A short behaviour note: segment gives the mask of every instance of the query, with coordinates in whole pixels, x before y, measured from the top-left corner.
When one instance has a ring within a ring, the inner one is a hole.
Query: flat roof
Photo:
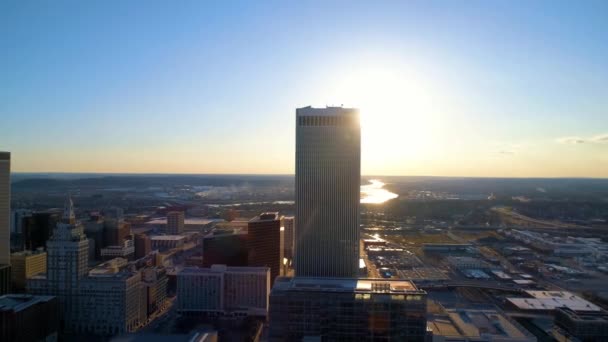
[[[185,267],[177,273],[187,275],[211,274],[232,273],[230,272],[239,273],[265,273],[270,271],[270,268],[266,267],[232,267],[224,265],[220,265],[214,264],[210,268],[190,267]]]
[[[554,310],[559,307],[565,307],[577,311],[601,311],[601,308],[594,304],[578,296],[566,291],[524,291],[533,298],[507,298],[508,301],[519,309],[524,310]]]
[[[505,315],[493,309],[447,309],[443,315],[430,315],[427,326],[433,330],[433,334],[446,337],[469,338],[480,338],[484,336],[490,335],[495,338],[507,338],[514,341],[529,341],[534,339],[519,327]]]
[[[311,106],[306,106],[308,107],[296,108],[296,116],[334,116],[339,115],[358,114],[360,110],[356,108],[336,107],[327,106],[324,108],[314,108]]]
[[[251,219],[249,222],[257,222],[274,221],[279,220],[280,216],[279,217],[279,212],[265,212]]]
[[[367,292],[390,293],[425,293],[424,291],[418,290],[414,284],[408,280],[398,280],[378,278],[332,278],[310,277],[297,277],[293,278],[283,277],[278,277],[275,281],[273,289],[277,289],[281,291],[295,290],[302,291],[319,291],[342,292],[354,292],[358,291]]]
[[[492,270],[494,271],[491,271],[494,275],[501,279],[511,279],[511,276],[502,271]]]
[[[150,237],[151,240],[171,240],[175,241],[184,239],[187,237],[183,235],[158,235]]]
[[[215,222],[222,222],[225,220],[221,219],[211,219],[205,218],[195,217],[193,218],[185,218],[184,221],[184,225],[206,225]],[[167,224],[167,219],[166,217],[164,218],[155,218],[149,221],[144,223],[146,225],[160,225]]]
[[[36,304],[46,302],[56,297],[52,296],[31,295],[27,294],[8,294],[0,297],[0,311],[13,311],[18,312],[28,308]]]

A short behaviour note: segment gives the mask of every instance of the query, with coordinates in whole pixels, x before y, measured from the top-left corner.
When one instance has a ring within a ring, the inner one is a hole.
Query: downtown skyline
[[[362,136],[362,175],[484,176],[489,177],[608,177],[608,120],[606,116],[608,46],[602,44],[608,37],[608,24],[602,15],[608,10],[607,3],[590,1],[577,6],[565,2],[495,3],[449,1],[393,3],[370,7],[363,3],[308,3],[292,8],[274,1],[261,4],[210,4],[185,2],[177,6],[159,3],[80,4],[75,2],[0,4],[0,36],[10,48],[0,59],[4,91],[0,92],[0,150],[11,151],[13,172],[62,172],[294,174],[295,107],[338,105],[361,108]]]

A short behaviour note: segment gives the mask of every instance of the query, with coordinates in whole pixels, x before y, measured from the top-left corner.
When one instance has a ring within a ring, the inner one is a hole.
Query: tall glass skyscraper
[[[337,107],[318,108],[307,107],[296,109],[296,208],[295,253],[294,260],[296,277],[357,277],[359,253],[359,213],[360,191],[360,126],[358,109]]]
[[[10,213],[10,152],[0,152],[0,264],[6,265],[10,264],[10,219],[9,221]]]

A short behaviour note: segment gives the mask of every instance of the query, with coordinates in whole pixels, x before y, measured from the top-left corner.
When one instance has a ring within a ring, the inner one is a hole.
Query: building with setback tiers
[[[57,224],[52,237],[47,243],[47,271],[46,275],[35,276],[27,281],[27,291],[34,294],[49,295],[57,296],[59,301],[60,315],[60,326],[67,331],[73,331],[77,329],[79,290],[80,283],[87,274],[88,270],[88,242],[83,230],[83,226],[76,219],[72,200],[69,196],[65,203],[61,222]]]
[[[248,265],[254,267],[270,267],[271,285],[276,277],[280,275],[282,259],[281,236],[281,221],[278,212],[263,213],[249,221],[248,226],[247,238],[248,244]]]
[[[296,276],[317,277],[354,277],[358,276],[359,256],[359,228],[360,184],[361,180],[360,167],[360,126],[358,109],[337,107],[314,108],[310,107],[296,109],[296,148],[295,215],[296,219],[294,268]]]
[[[278,277],[270,294],[269,333],[269,341],[301,341],[308,338],[318,341],[425,341],[426,333],[426,292],[417,289],[413,283],[403,280],[367,279]]]

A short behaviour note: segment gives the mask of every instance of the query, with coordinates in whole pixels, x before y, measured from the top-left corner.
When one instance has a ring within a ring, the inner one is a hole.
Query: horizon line
[[[61,171],[37,171],[33,172],[27,171],[11,171],[11,174],[37,174],[42,175],[46,174],[59,175],[59,174],[74,175],[80,174],[87,175],[107,175],[111,176],[115,175],[142,176],[148,175],[155,176],[173,175],[174,176],[262,176],[295,176],[295,173],[187,173],[183,173],[177,172],[173,173],[151,172],[106,172],[84,171],[86,172],[71,171],[67,172]],[[459,175],[455,176],[433,175],[407,175],[385,174],[362,174],[361,177],[400,177],[423,178],[485,178],[490,179],[494,178],[511,179],[589,179],[608,180],[608,177],[567,176],[465,176]]]

